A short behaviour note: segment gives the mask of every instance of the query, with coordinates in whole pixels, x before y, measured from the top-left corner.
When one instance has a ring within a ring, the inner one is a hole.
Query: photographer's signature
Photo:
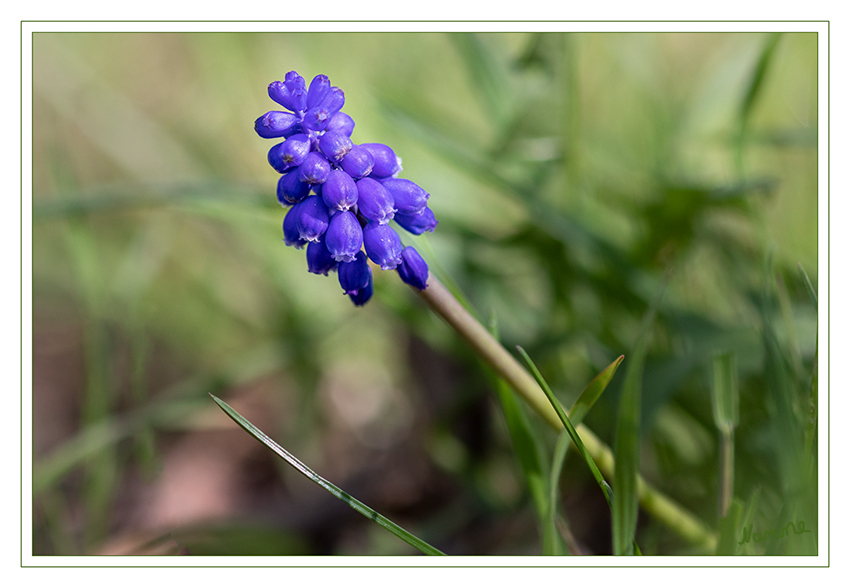
[[[806,530],[804,521],[798,521],[795,528],[794,522],[789,522],[785,527],[778,529],[771,529],[762,533],[757,532],[753,535],[752,528],[752,524],[747,528],[742,528],[742,539],[738,544],[750,543],[751,538],[756,542],[764,541],[770,538],[782,538],[791,535],[791,530],[795,534],[800,534],[812,532],[811,528]]]

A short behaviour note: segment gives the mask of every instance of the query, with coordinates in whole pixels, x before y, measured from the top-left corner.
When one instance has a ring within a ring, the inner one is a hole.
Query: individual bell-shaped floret
[[[421,213],[414,215],[409,215],[395,214],[394,219],[402,228],[415,235],[420,235],[427,231],[433,232],[438,223],[431,208],[426,207]]]
[[[268,158],[269,162],[274,169],[281,173],[285,173],[289,170],[300,165],[310,152],[310,140],[308,136],[304,134],[295,134],[288,138],[286,141],[275,146],[269,151]]]
[[[296,218],[296,225],[301,239],[308,241],[316,241],[323,236],[328,227],[329,221],[329,215],[328,210],[321,198],[315,195],[312,195],[296,205],[298,212]]]
[[[384,187],[392,194],[395,208],[400,215],[412,216],[420,213],[425,209],[429,195],[426,191],[410,180],[399,178],[389,178],[381,182]]]
[[[362,146],[353,146],[352,148],[342,161],[341,165],[343,170],[355,179],[363,178],[370,175],[374,164],[374,160],[370,152]]]
[[[321,191],[324,202],[330,209],[343,210],[347,210],[356,204],[358,200],[358,190],[354,181],[348,174],[341,170],[332,170],[325,182],[321,186]]]
[[[325,131],[328,132],[339,132],[349,137],[352,135],[355,124],[354,120],[350,116],[345,113],[340,111],[333,115],[327,125]]]
[[[389,147],[383,144],[375,143],[367,143],[360,146],[366,149],[372,154],[374,161],[373,168],[370,177],[377,179],[390,178],[402,170],[401,163],[401,159],[397,157],[393,150]]]
[[[402,280],[402,281],[420,290],[426,289],[429,272],[427,264],[413,247],[407,246],[402,252],[402,262],[395,268]]]
[[[349,294],[349,297],[355,306],[361,306],[365,304],[369,301],[373,294],[374,289],[371,268],[367,268],[369,276],[366,286],[354,294]]]
[[[284,219],[282,227],[283,227],[284,241],[285,245],[294,247],[301,250],[307,243],[307,241],[301,238],[297,223],[298,214],[297,205],[291,208],[287,213]]]
[[[369,258],[383,270],[395,269],[402,260],[402,255],[403,246],[398,235],[390,226],[380,224],[376,222],[369,222],[363,230],[365,250]]]
[[[340,262],[352,262],[363,245],[363,232],[355,213],[346,210],[338,212],[331,217],[325,236],[325,241],[327,248],[334,259]]]
[[[316,132],[324,131],[331,118],[341,109],[344,103],[344,93],[339,87],[331,87],[325,95],[320,104],[307,110],[301,123],[304,128]]]
[[[329,162],[324,156],[317,152],[313,151],[308,154],[302,163],[298,168],[298,175],[300,180],[309,184],[321,184],[326,180],[332,169]]]
[[[371,270],[368,265],[366,254],[361,251],[355,257],[355,259],[349,262],[340,263],[338,267],[338,276],[340,284],[345,294],[355,294],[366,287],[371,277]]]
[[[381,224],[386,224],[393,219],[395,212],[395,207],[391,193],[379,182],[370,178],[363,178],[356,183],[358,195],[357,200],[358,211],[366,218]]]
[[[279,202],[284,206],[298,203],[305,199],[308,195],[310,191],[310,185],[304,182],[300,181],[297,170],[292,170],[279,178],[277,188],[277,197]]]
[[[319,106],[327,94],[331,87],[329,79],[326,75],[316,75],[311,82],[306,99],[306,107],[309,109]]]
[[[353,147],[353,143],[348,136],[342,133],[334,131],[327,131],[319,138],[319,146],[323,154],[332,162],[338,163],[346,157]]]
[[[315,274],[328,275],[328,272],[336,268],[338,264],[329,251],[323,238],[309,243],[306,250],[306,256],[308,267],[308,271]]]
[[[265,138],[277,138],[295,134],[298,128],[298,118],[292,114],[280,111],[271,111],[256,119],[254,126],[255,130],[260,137]]]

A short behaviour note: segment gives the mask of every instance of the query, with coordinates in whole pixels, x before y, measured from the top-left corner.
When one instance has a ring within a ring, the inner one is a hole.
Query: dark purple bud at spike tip
[[[368,265],[366,256],[361,250],[356,256],[354,260],[350,262],[342,263],[338,266],[338,275],[340,284],[345,294],[355,294],[362,289],[366,287],[371,278],[371,270]]]
[[[410,216],[399,214],[394,215],[394,219],[402,228],[415,235],[420,235],[427,231],[433,232],[438,223],[433,213],[430,208],[426,207],[420,214]]]
[[[372,172],[369,177],[378,179],[389,178],[401,171],[401,161],[390,147],[377,143],[368,143],[360,145],[365,148],[372,154],[374,161]]]
[[[308,267],[308,271],[315,274],[326,275],[337,266],[337,261],[331,255],[324,241],[320,240],[308,243],[306,251],[306,256]]]
[[[348,262],[353,261],[363,245],[363,233],[359,222],[352,211],[342,211],[334,215],[330,220],[325,237],[325,242],[330,253],[335,260],[341,262]]]
[[[348,136],[339,132],[327,131],[319,138],[319,146],[323,154],[331,161],[338,163],[347,155],[353,147],[353,144]]]
[[[308,91],[306,101],[306,107],[309,109],[313,108],[319,105],[325,97],[330,89],[330,82],[328,77],[324,75],[318,75],[313,78]]]
[[[265,138],[275,138],[284,137],[294,132],[297,127],[298,121],[297,117],[292,114],[279,111],[270,111],[257,119],[254,126],[255,130],[260,137]]]
[[[402,281],[420,290],[425,290],[429,273],[427,264],[413,247],[407,246],[402,252],[402,262],[398,265],[396,269]]]
[[[339,112],[332,116],[326,128],[326,132],[338,132],[347,136],[350,137],[356,124],[351,117],[345,113]]]
[[[329,221],[329,217],[327,208],[322,200],[317,196],[313,195],[298,204],[298,213],[296,219],[296,226],[299,232],[300,238],[307,241],[316,241],[323,236],[328,227]]]
[[[331,171],[331,167],[327,159],[317,152],[310,152],[306,157],[303,162],[298,168],[298,175],[300,180],[309,184],[321,184],[326,180]]]
[[[344,171],[356,179],[362,178],[367,176],[371,173],[374,163],[373,157],[370,152],[361,146],[354,146],[342,161],[342,167]]]
[[[330,209],[343,210],[347,210],[356,204],[358,199],[358,191],[354,180],[342,170],[332,170],[325,182],[321,186],[322,196],[325,203]]]
[[[392,194],[395,207],[398,214],[409,216],[417,215],[425,209],[429,195],[426,191],[410,180],[398,178],[389,178],[381,182],[384,187]]]
[[[394,217],[395,211],[394,203],[391,193],[377,181],[370,178],[362,178],[356,185],[358,193],[357,202],[359,212],[366,218],[372,221],[385,225]]]
[[[297,170],[294,170],[280,177],[277,187],[277,197],[279,202],[284,206],[298,203],[305,199],[308,195],[310,191],[310,185],[300,181]]]
[[[307,242],[301,238],[297,226],[297,218],[299,214],[297,210],[298,206],[296,205],[291,208],[286,215],[283,222],[283,232],[285,245],[294,247],[298,249],[302,249]]]
[[[371,221],[363,230],[365,250],[369,258],[375,263],[380,266],[382,270],[388,270],[395,269],[402,260],[402,252],[403,248],[399,236],[392,228],[387,225],[382,225]]]
[[[306,110],[306,100],[307,94],[306,85],[304,79],[294,71],[286,74],[284,85],[289,91],[290,109],[294,111],[302,111]]]
[[[369,301],[373,294],[374,289],[371,268],[367,268],[369,271],[369,279],[367,285],[355,294],[349,294],[349,297],[355,306],[363,306]]]

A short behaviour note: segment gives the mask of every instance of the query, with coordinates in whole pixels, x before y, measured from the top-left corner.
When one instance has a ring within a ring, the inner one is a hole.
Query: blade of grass
[[[562,555],[554,526],[548,524],[549,514],[553,505],[549,504],[545,473],[545,451],[539,436],[535,435],[525,412],[506,382],[494,375],[493,379],[497,394],[513,445],[515,453],[520,464],[531,494],[541,526],[543,555]],[[495,313],[491,312],[488,329],[495,339],[499,340],[498,322]]]
[[[717,555],[738,555],[739,551],[737,536],[743,512],[743,504],[738,498],[731,501],[726,515],[721,518],[718,544],[717,551]]]
[[[718,512],[721,519],[726,517],[733,497],[734,481],[734,431],[739,419],[739,408],[737,366],[734,353],[717,353],[713,360],[713,389],[712,400],[714,421],[720,437],[720,458],[719,469],[720,487],[718,505]]]
[[[210,393],[211,397],[226,414],[247,432],[274,452],[302,474],[340,500],[347,504],[356,511],[427,555],[445,555],[445,554],[407,531],[398,525],[340,489],[320,476],[278,444],[223,401]]]

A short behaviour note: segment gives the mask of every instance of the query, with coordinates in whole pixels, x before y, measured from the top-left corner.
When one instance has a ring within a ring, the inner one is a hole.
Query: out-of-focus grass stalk
[[[713,415],[720,438],[719,474],[720,478],[720,488],[718,506],[720,519],[727,515],[733,497],[734,479],[734,430],[738,423],[738,399],[737,370],[735,356],[731,353],[719,353],[714,356],[713,363]]]
[[[504,347],[490,335],[486,328],[470,315],[442,284],[431,274],[425,290],[418,292],[431,309],[442,317],[500,377],[504,379],[550,426],[559,431],[563,428],[561,421],[545,394],[534,379]],[[718,538],[691,513],[661,492],[651,486],[639,475],[638,480],[638,494],[641,506],[649,513],[683,538],[707,551],[714,551]],[[611,477],[614,470],[614,458],[611,449],[584,425],[579,425],[576,429],[586,448],[602,472]]]

